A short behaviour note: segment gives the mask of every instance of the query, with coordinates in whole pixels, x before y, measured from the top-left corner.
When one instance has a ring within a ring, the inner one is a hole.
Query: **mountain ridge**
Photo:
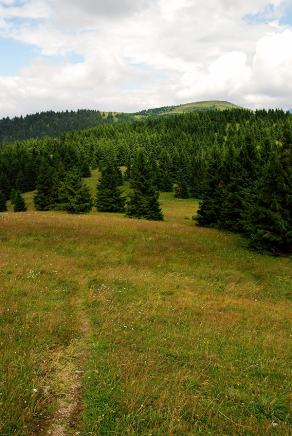
[[[160,115],[177,114],[191,112],[199,111],[216,110],[224,110],[241,109],[245,109],[237,105],[228,101],[220,100],[207,100],[205,101],[191,102],[183,104],[146,109],[136,113],[136,115]]]
[[[96,110],[81,109],[74,111],[45,111],[12,118],[7,117],[0,119],[0,143],[6,143],[22,140],[47,136],[53,137],[57,137],[67,132],[95,127],[101,124],[109,124],[117,122],[124,122],[134,120],[138,120],[146,116],[174,115],[198,111],[220,110],[243,109],[238,106],[227,101],[212,100],[214,101],[208,101],[194,102],[183,104],[146,109],[136,113],[118,112],[107,112]]]

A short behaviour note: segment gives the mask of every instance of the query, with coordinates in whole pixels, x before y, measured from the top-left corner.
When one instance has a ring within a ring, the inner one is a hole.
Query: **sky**
[[[250,108],[279,108],[287,109],[292,107],[292,0],[55,0],[0,0],[0,118],[49,110],[74,110],[80,108],[132,112],[148,108],[205,100],[226,100]]]

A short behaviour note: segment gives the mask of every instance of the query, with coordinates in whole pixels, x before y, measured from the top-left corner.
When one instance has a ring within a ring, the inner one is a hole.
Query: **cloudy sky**
[[[286,109],[292,107],[292,0],[54,0],[0,0],[0,117],[31,113],[43,110],[58,110],[84,108],[118,111],[134,111],[146,108],[210,99],[228,100],[249,108],[268,107],[281,107]]]

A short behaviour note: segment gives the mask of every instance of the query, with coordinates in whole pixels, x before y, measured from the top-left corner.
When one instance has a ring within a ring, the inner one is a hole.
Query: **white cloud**
[[[276,0],[178,0],[30,0],[20,7],[6,0],[6,8],[0,0],[0,33],[39,48],[42,55],[57,56],[77,53],[84,59],[78,63],[53,64],[55,58],[39,59],[12,77],[0,77],[0,115],[11,115],[49,109],[62,109],[83,107],[113,110],[133,111],[150,106],[166,105],[200,99],[227,99],[250,107],[275,106],[292,107],[292,29],[279,25],[278,19],[284,2]],[[272,24],[260,23],[251,25],[243,18],[248,14],[256,14],[269,4],[274,4]],[[16,24],[7,17],[18,17],[25,20]],[[26,18],[34,18],[35,22],[27,22]]]

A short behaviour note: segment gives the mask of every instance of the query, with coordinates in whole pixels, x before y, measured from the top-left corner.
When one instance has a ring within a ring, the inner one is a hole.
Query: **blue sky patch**
[[[284,25],[288,25],[292,26],[292,6],[289,6],[285,11],[285,12],[280,21],[280,23]]]
[[[275,13],[275,9],[273,5],[269,3],[264,9],[260,11],[255,14],[249,14],[245,16],[244,15],[244,20],[249,24],[254,25],[261,24],[265,24],[271,21],[272,20]]]
[[[39,54],[39,50],[35,47],[16,41],[12,39],[4,38],[0,37],[0,75],[12,75],[17,73],[24,67],[30,64]]]
[[[0,6],[7,8],[7,9],[11,7],[16,7],[24,5],[26,2],[27,4],[27,0],[13,0],[15,1],[11,4],[6,4],[1,2],[1,0],[0,1]]]
[[[266,24],[273,20],[278,19],[279,19],[280,24],[292,26],[292,6],[287,6],[284,10],[280,19],[275,8],[272,4],[268,4],[264,9],[260,11],[255,14],[249,14],[243,17],[243,18],[248,24],[253,25],[262,24]]]
[[[29,66],[35,59],[44,59],[55,65],[62,65],[66,63],[74,64],[84,62],[84,57],[76,53],[72,52],[65,55],[47,56],[42,55],[39,49],[33,46],[16,41],[12,39],[4,38],[0,37],[0,75],[13,75],[17,74],[25,67]]]
[[[41,21],[40,19],[36,19],[19,17],[9,17],[5,19],[6,23],[10,25],[15,28],[17,28],[23,26],[36,27],[39,23],[40,25]]]

